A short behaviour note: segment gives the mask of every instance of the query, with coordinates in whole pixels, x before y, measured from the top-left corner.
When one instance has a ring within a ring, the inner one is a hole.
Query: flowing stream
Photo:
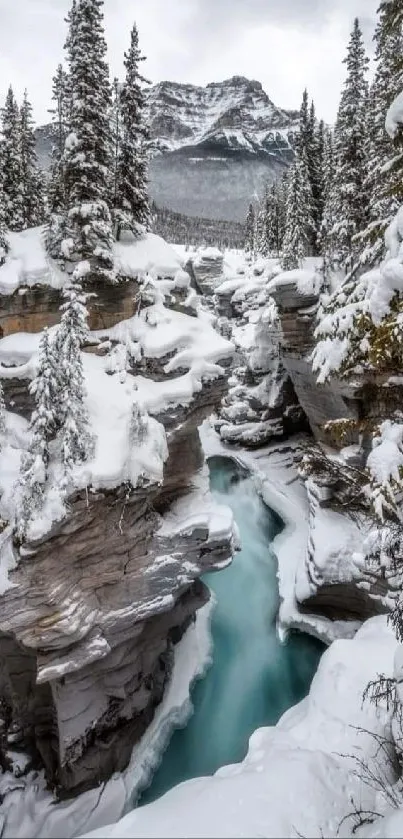
[[[153,801],[174,786],[190,778],[213,774],[220,766],[241,761],[246,755],[250,736],[256,728],[275,724],[283,713],[307,694],[324,647],[321,643],[302,633],[292,633],[285,644],[280,642],[276,632],[276,620],[279,604],[276,558],[270,544],[282,528],[281,520],[263,504],[255,489],[253,481],[233,459],[215,456],[209,460],[211,490],[218,503],[230,505],[240,531],[242,550],[226,570],[206,575],[204,579],[218,599],[211,624],[214,646],[213,663],[205,678],[196,684],[192,693],[194,712],[185,729],[175,731],[150,786],[142,795],[139,806]]]

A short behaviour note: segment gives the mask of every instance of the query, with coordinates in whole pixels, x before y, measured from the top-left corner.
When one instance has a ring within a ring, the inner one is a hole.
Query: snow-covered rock
[[[12,528],[18,496],[16,488],[21,456],[29,442],[27,422],[33,403],[27,388],[36,371],[40,332],[16,332],[0,340],[0,371],[7,403],[6,433],[0,454],[0,512],[5,528],[0,541],[0,695],[25,745],[40,755],[48,780],[67,790],[87,789],[127,766],[133,746],[148,727],[170,677],[173,647],[210,594],[199,578],[206,570],[218,569],[230,561],[234,549],[232,515],[211,502],[197,427],[218,406],[226,388],[226,368],[233,354],[233,345],[214,330],[211,317],[195,304],[187,315],[190,277],[182,271],[180,257],[156,237],[149,236],[144,240],[119,246],[122,269],[137,279],[97,289],[100,308],[106,299],[113,322],[91,333],[82,357],[86,391],[86,406],[95,440],[94,454],[70,472],[66,490],[56,444],[52,450],[42,508],[30,523],[24,545],[14,542]],[[118,289],[136,283],[137,297],[127,318],[122,319]],[[143,414],[142,434],[137,440],[132,437],[132,412],[135,404]],[[15,294],[3,297],[3,309],[14,306]]]

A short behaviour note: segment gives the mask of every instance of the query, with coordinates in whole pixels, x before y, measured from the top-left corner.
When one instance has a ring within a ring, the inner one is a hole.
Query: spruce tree
[[[269,204],[268,186],[266,185],[262,199],[257,213],[256,226],[256,250],[258,255],[263,256],[268,256],[268,226]]]
[[[148,156],[149,134],[145,113],[146,99],[142,85],[146,81],[139,71],[140,64],[144,59],[139,48],[138,28],[134,25],[131,32],[131,39],[129,51],[125,55],[126,78],[119,92],[121,123],[121,135],[117,166],[117,187],[114,197],[114,212],[117,240],[123,227],[135,232],[138,225],[150,226],[150,214],[148,194]]]
[[[64,178],[62,160],[66,138],[69,132],[71,105],[71,93],[70,76],[60,63],[53,78],[52,93],[53,108],[49,109],[55,130],[55,142],[52,151],[52,162],[48,194],[48,202],[51,213],[60,213],[65,207]]]
[[[324,201],[323,213],[319,237],[319,244],[320,250],[323,260],[323,273],[327,279],[330,271],[333,266],[333,242],[332,233],[335,223],[337,212],[335,178],[334,157],[333,136],[332,131],[328,129],[325,133],[324,140],[323,186],[323,203]]]
[[[317,239],[320,222],[320,212],[319,208],[320,196],[320,177],[316,131],[316,120],[314,103],[312,102],[309,108],[307,89],[304,89],[303,98],[300,110],[299,131],[297,138],[297,153],[305,162],[311,195],[311,211],[313,224],[310,236],[310,250],[314,255],[317,251]]]
[[[24,228],[34,227],[44,222],[44,187],[43,178],[38,167],[36,151],[36,144],[32,114],[32,108],[26,90],[20,112],[20,169],[22,200],[22,212]]]
[[[21,177],[21,130],[19,110],[11,85],[7,94],[5,105],[2,111],[2,130],[3,136],[2,149],[3,183],[5,210],[5,224],[11,231],[20,231],[24,228],[23,199]]]
[[[89,276],[110,281],[115,279],[113,252],[113,236],[110,209],[110,173],[111,155],[109,113],[111,98],[103,23],[103,0],[78,0],[70,16],[70,32],[67,44],[72,100],[70,125],[71,131],[66,140],[63,161],[66,207],[64,221],[64,239],[61,244],[61,256],[72,264],[82,261],[89,266]]]
[[[4,436],[6,429],[6,420],[5,416],[6,410],[4,397],[4,393],[3,386],[0,380],[0,437]]]
[[[382,2],[378,11],[379,17],[374,37],[376,68],[369,99],[367,186],[369,198],[369,224],[359,241],[363,249],[360,258],[362,264],[371,266],[380,262],[385,255],[386,250],[384,236],[385,231],[403,200],[403,185],[400,168],[392,142],[385,129],[385,115],[390,105],[403,87],[403,35],[401,22],[391,27],[390,9],[393,4]]]
[[[358,19],[355,19],[346,57],[344,61],[347,67],[347,75],[340,102],[335,129],[335,182],[336,196],[335,205],[337,212],[335,223],[331,232],[332,246],[340,262],[347,270],[353,266],[357,257],[357,246],[355,238],[366,226],[368,211],[368,197],[365,190],[366,170],[366,117],[368,94],[368,87],[366,78],[368,62]]]
[[[302,158],[299,150],[290,173],[286,209],[286,221],[283,245],[282,260],[282,266],[284,270],[290,270],[302,266],[303,259],[311,252],[312,234],[314,227],[312,212],[312,196],[307,165],[304,151]]]
[[[87,296],[83,293],[79,284],[73,283],[63,291],[65,301],[61,308],[62,314],[61,322],[57,332],[55,345],[59,361],[59,379],[58,389],[60,396],[60,436],[62,461],[64,465],[66,481],[73,465],[92,456],[94,440],[89,425],[89,416],[85,404],[85,386],[81,348],[88,336],[86,300]]]
[[[4,176],[3,153],[2,145],[0,142],[0,266],[5,262],[7,254],[9,250],[9,243],[7,235],[6,218],[6,208],[4,188]]]
[[[317,232],[316,249],[320,254],[321,242],[320,232],[322,225],[325,202],[325,161],[326,131],[324,121],[320,120],[315,133],[315,155],[316,159],[315,163],[316,179],[316,228]]]
[[[274,182],[271,186],[266,198],[266,212],[265,217],[266,235],[267,251],[269,255],[274,255],[279,256],[281,248],[281,209],[280,205],[281,199],[281,187],[278,182]]]
[[[255,249],[255,211],[252,203],[250,203],[246,219],[245,226],[245,235],[244,246],[245,250],[248,255],[253,256]]]
[[[30,428],[31,437],[29,447],[22,460],[19,484],[19,493],[17,519],[18,533],[21,538],[25,538],[30,521],[40,512],[43,505],[50,455],[49,443],[56,435],[59,422],[59,399],[60,395],[57,388],[58,364],[53,343],[46,328],[41,338],[37,373],[29,388],[35,402],[35,407],[31,417]]]

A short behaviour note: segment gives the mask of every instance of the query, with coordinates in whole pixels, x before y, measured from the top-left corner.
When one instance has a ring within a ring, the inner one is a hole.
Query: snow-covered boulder
[[[210,248],[199,249],[195,257],[191,263],[197,287],[204,295],[209,296],[213,293],[216,286],[221,282],[223,273],[224,258],[223,254],[219,249],[210,247]]]

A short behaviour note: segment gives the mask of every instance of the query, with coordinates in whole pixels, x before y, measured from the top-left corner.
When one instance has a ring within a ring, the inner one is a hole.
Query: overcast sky
[[[303,87],[307,86],[316,103],[318,115],[330,123],[334,120],[345,69],[342,63],[354,16],[359,16],[370,49],[378,0],[105,0],[106,31],[112,75],[121,75],[123,51],[127,48],[132,21],[137,20],[141,46],[148,59],[142,69],[153,83],[164,79],[201,84],[241,75],[258,79],[276,105],[287,108],[299,107]],[[64,17],[70,6],[70,0],[0,0],[0,93],[3,99],[8,86],[11,82],[19,96],[27,86],[38,122],[45,122],[50,101],[51,77],[62,56],[66,31]]]

